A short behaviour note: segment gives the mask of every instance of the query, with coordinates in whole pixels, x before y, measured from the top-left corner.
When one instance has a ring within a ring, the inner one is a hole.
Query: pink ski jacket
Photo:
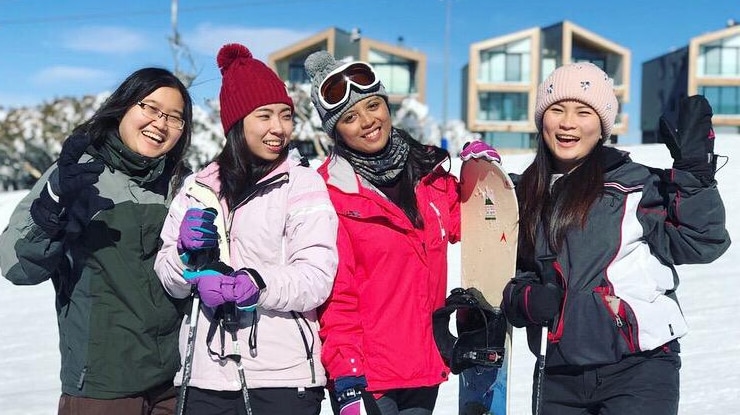
[[[340,157],[331,157],[318,170],[327,183],[330,196],[339,217],[339,267],[331,296],[321,310],[320,317],[323,346],[322,359],[331,381],[343,376],[365,376],[368,382],[368,390],[381,394],[386,390],[438,385],[447,379],[449,372],[438,351],[432,334],[432,312],[444,304],[447,288],[447,246],[460,240],[459,186],[456,178],[442,170],[441,166],[421,179],[416,188],[416,200],[424,222],[424,229],[416,229],[401,209],[357,175],[347,161]]]
[[[234,269],[249,267],[258,271],[266,283],[254,312],[240,312],[240,327],[238,331],[238,344],[248,388],[277,387],[314,387],[326,385],[325,370],[320,363],[321,343],[319,338],[316,308],[326,300],[330,293],[338,262],[336,245],[337,217],[329,199],[325,184],[314,170],[300,166],[291,158],[258,183],[254,191],[234,210],[228,211],[223,200],[220,206],[213,206],[192,189],[194,185],[205,188],[213,200],[220,187],[217,164],[212,163],[196,175],[190,177],[172,203],[161,234],[163,246],[156,259],[155,269],[165,289],[175,298],[185,298],[191,294],[191,286],[182,277],[184,267],[176,248],[180,224],[186,210],[191,207],[217,207],[226,222],[229,251],[228,261]],[[206,337],[212,321],[214,311],[201,303],[190,386],[213,390],[240,390],[241,386],[235,362],[210,355]],[[180,330],[180,359],[185,357],[188,329],[186,318]],[[221,340],[217,334],[209,347],[212,351],[221,353]],[[226,355],[235,352],[228,332],[224,346]],[[181,385],[182,368],[175,378],[175,385]]]

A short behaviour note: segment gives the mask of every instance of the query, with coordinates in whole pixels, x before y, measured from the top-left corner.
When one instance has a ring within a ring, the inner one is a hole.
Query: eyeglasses
[[[319,99],[322,106],[327,110],[331,110],[343,104],[348,100],[352,84],[362,92],[365,92],[376,86],[380,81],[370,65],[364,62],[353,62],[342,65],[328,74],[321,83],[319,89]]]
[[[180,118],[174,115],[168,114],[153,106],[140,101],[136,103],[142,110],[142,114],[151,120],[154,121],[163,117],[165,118],[165,124],[169,127],[181,130],[184,128],[185,122],[182,118]]]

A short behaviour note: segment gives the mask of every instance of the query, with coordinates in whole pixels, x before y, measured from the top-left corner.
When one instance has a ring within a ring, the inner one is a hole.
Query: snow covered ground
[[[680,415],[735,414],[740,403],[740,287],[740,242],[736,242],[720,259],[709,265],[680,267],[681,284],[678,294],[691,329],[690,333],[682,340],[682,358]],[[59,373],[58,331],[55,318],[53,289],[50,282],[28,287],[12,286],[5,278],[0,279],[0,415],[46,415],[55,413],[60,390]],[[727,225],[733,238],[740,234],[740,180],[735,182],[740,176],[740,135],[720,135],[716,143],[716,152],[729,157],[729,163],[716,174],[727,212]],[[524,415],[530,412],[531,376],[535,360],[526,347],[523,332],[516,331],[514,341],[512,406],[513,414]],[[661,144],[625,147],[636,161],[656,167],[669,167],[671,162],[668,152]],[[457,414],[457,377],[442,385],[435,414]],[[0,193],[0,228],[4,228],[12,210],[26,192]],[[459,285],[460,252],[458,244],[449,248],[450,263],[449,288]],[[520,172],[531,160],[532,154],[504,155],[503,166],[511,172]],[[325,400],[323,415],[331,413]],[[455,162],[452,169],[459,172],[459,164]]]

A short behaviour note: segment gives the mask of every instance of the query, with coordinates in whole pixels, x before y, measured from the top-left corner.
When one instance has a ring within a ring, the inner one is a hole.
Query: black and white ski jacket
[[[725,224],[725,210],[716,185],[706,187],[690,173],[673,169],[666,170],[652,169],[632,161],[627,153],[610,147],[604,147],[602,156],[605,163],[604,191],[602,196],[594,202],[584,228],[573,229],[567,233],[562,248],[552,264],[565,291],[565,297],[548,335],[547,366],[609,364],[619,361],[625,356],[658,348],[686,334],[688,328],[675,294],[679,281],[674,265],[709,263],[725,252],[731,243]],[[529,345],[534,354],[539,352],[541,327],[532,325],[516,308],[509,297],[515,284],[539,279],[539,274],[545,265],[542,259],[552,255],[540,229],[537,239],[534,258],[520,258],[516,277],[507,285],[502,306],[514,326],[527,326]],[[520,177],[513,175],[515,184]]]

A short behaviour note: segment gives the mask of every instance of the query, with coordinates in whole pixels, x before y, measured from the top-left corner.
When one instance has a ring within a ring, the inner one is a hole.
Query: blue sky
[[[450,1],[450,19],[447,114],[449,119],[460,117],[461,70],[468,60],[469,44],[533,27],[544,26],[567,20],[632,50],[630,102],[624,106],[630,118],[629,142],[639,136],[640,75],[642,63],[678,47],[686,46],[691,37],[724,28],[728,19],[740,20],[740,9],[736,0],[715,0],[709,3],[697,0],[603,1],[598,0],[561,2],[540,0],[522,1],[474,0],[284,0],[212,1],[180,0],[178,32],[192,52],[199,74],[191,91],[197,103],[217,97],[220,80],[214,57],[222,43],[239,42],[248,46],[255,56],[264,60],[269,53],[332,26],[347,30],[358,27],[365,37],[395,44],[401,36],[405,46],[426,53],[428,60],[428,105],[432,117],[441,121],[444,112],[445,28],[447,5]],[[0,0],[0,108],[27,105],[62,96],[78,96],[111,90],[131,72],[143,66],[173,67],[173,55],[167,40],[171,35],[170,0],[90,1]]]

